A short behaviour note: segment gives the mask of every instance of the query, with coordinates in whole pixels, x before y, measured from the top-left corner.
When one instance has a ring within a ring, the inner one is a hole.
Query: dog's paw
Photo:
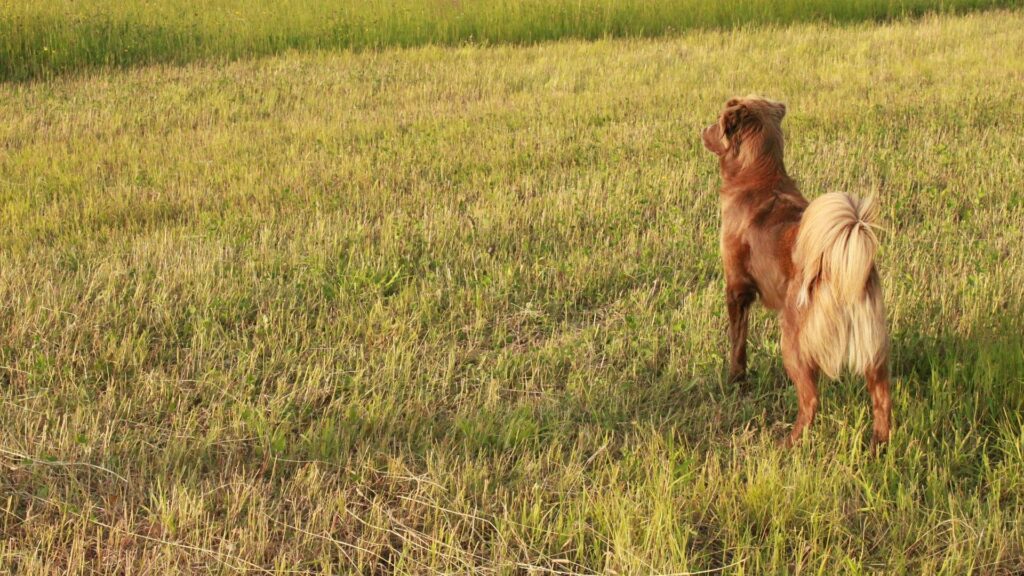
[[[870,442],[869,448],[870,452],[873,457],[881,457],[885,452],[889,443],[888,438],[882,439],[873,436]]]
[[[792,436],[790,433],[786,433],[781,437],[776,440],[776,446],[781,449],[788,450],[792,449],[795,445],[797,441]]]
[[[738,386],[742,391],[746,392],[749,388],[750,384],[746,370],[741,372],[730,372],[727,381],[730,386]]]

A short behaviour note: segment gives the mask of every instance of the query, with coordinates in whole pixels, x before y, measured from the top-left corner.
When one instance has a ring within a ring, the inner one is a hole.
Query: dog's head
[[[781,165],[784,145],[781,124],[787,110],[784,104],[755,96],[749,96],[744,98],[733,98],[727,101],[718,121],[702,130],[702,139],[705,147],[719,157],[723,172],[736,173],[748,167],[769,163]]]

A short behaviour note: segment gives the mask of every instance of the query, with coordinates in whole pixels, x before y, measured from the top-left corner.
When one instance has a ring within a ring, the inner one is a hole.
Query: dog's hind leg
[[[817,385],[818,369],[801,355],[799,349],[799,340],[795,326],[784,319],[782,323],[782,347],[783,363],[787,373],[795,385],[798,399],[798,414],[786,443],[790,447],[799,440],[805,429],[813,423],[819,403]]]
[[[881,361],[867,371],[865,375],[867,386],[871,397],[873,413],[873,427],[872,446],[875,450],[880,445],[888,442],[890,437],[891,415],[890,381],[886,361]]]

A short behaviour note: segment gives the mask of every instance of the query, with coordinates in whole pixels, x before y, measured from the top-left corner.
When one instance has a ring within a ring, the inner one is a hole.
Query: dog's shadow
[[[746,383],[729,384],[724,370],[680,370],[669,352],[661,350],[625,381],[527,396],[508,390],[492,408],[468,411],[428,411],[353,417],[337,425],[349,432],[323,449],[303,449],[295,458],[331,458],[350,451],[371,440],[386,442],[394,449],[426,458],[439,444],[468,453],[545,453],[554,441],[596,449],[603,444],[624,446],[654,433],[700,450],[728,450],[736,436],[763,434],[775,440],[785,436],[796,414],[795,389],[784,371],[777,347],[777,326],[761,327],[749,345],[752,366]],[[955,440],[982,431],[1007,431],[1024,415],[1024,337],[1020,307],[981,319],[969,332],[950,330],[940,334],[923,334],[912,325],[893,331],[891,364],[896,442],[905,445],[912,442],[945,454]],[[855,426],[866,442],[870,434],[870,404],[863,378],[847,375],[837,382],[821,381],[822,406],[818,418],[833,419],[824,426]],[[340,435],[329,428],[331,439]],[[775,321],[765,314],[763,321]]]
[[[895,392],[904,397],[895,399],[901,402],[905,420],[918,427],[927,427],[933,440],[951,439],[1005,428],[1009,418],[1020,418],[1024,411],[1024,325],[1021,308],[1006,308],[999,314],[979,319],[966,333],[950,330],[936,334],[925,334],[904,329],[893,334],[892,370]]]

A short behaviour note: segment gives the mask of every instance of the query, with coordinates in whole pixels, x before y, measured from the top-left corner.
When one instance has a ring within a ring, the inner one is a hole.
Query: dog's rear
[[[792,259],[801,273],[795,300],[803,318],[799,339],[799,348],[802,355],[831,378],[837,378],[844,365],[862,375],[887,361],[888,341],[880,283],[874,264],[878,241],[873,229],[876,225],[878,210],[872,199],[859,199],[840,193],[828,193],[812,201],[802,215]]]

